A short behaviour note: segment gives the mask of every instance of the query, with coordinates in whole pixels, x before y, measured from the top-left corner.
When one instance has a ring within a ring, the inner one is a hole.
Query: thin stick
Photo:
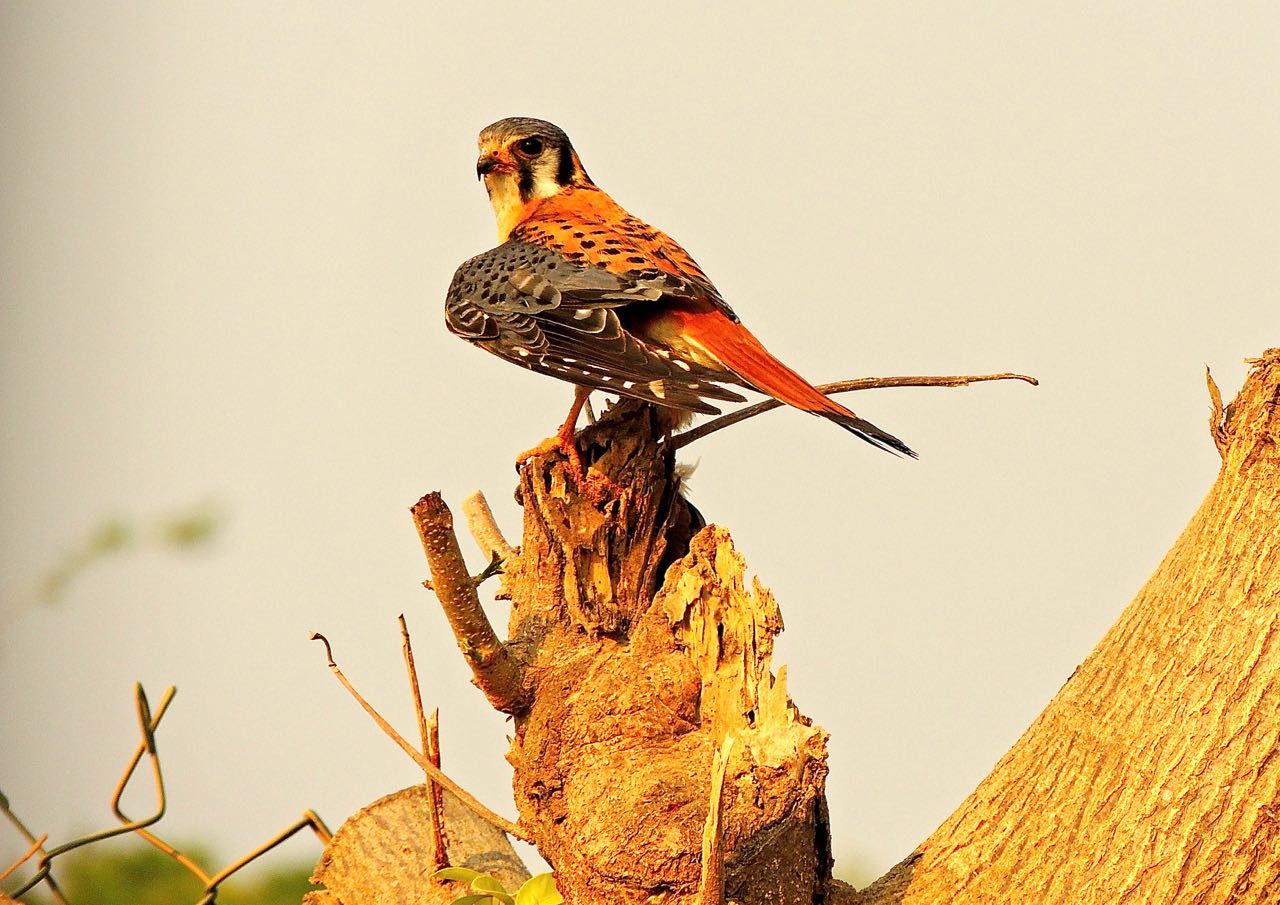
[[[702,853],[702,871],[699,890],[698,905],[723,905],[725,893],[724,878],[724,857],[722,835],[723,785],[734,740],[734,736],[728,736],[713,756],[711,789],[708,814],[704,827]]]
[[[454,531],[452,514],[438,492],[421,497],[411,510],[430,569],[432,587],[449,621],[459,647],[472,670],[474,681],[496,710],[508,713],[517,713],[527,708],[529,700],[528,690],[524,686],[522,668],[498,638],[479,601],[474,580],[467,569]]]
[[[490,558],[496,554],[503,562],[514,555],[514,549],[506,540],[496,522],[490,507],[483,493],[478,490],[463,501],[462,507],[470,532],[483,553]]]
[[[987,375],[947,376],[906,376],[852,379],[820,385],[815,388],[827,395],[860,390],[895,387],[962,387],[973,383],[1004,380],[1020,380],[1037,386],[1039,382],[1035,377],[1013,373],[1000,373]],[[719,430],[771,410],[782,407],[784,403],[771,399],[713,419],[695,428],[682,432],[668,441],[673,449],[678,449]]]
[[[430,746],[428,726],[422,700],[421,690],[412,649],[410,637],[404,615],[400,614],[398,618],[402,637],[402,649],[408,675],[420,735],[420,739],[423,751],[429,754]],[[430,780],[429,773],[426,780]]]
[[[410,638],[405,618],[402,614],[398,617],[402,636],[402,647],[410,684],[419,731],[422,750],[435,767],[441,767],[438,752],[438,710],[433,710],[430,720],[426,716]],[[434,846],[434,861],[437,870],[450,866],[443,834],[443,816],[439,787],[427,772],[426,779],[430,801],[428,812]]]
[[[321,641],[325,646],[327,663],[334,675],[386,735],[390,738],[433,779],[456,796],[465,805],[481,818],[514,837],[526,841],[530,841],[528,834],[517,824],[506,819],[489,809],[439,769],[422,753],[412,747],[360,694],[345,676],[334,660],[330,644],[321,633],[312,633],[309,638]]]
[[[437,870],[450,866],[447,846],[444,833],[444,814],[442,788],[436,783],[428,782],[431,799],[429,813],[435,849],[435,865]],[[428,733],[426,751],[427,757],[437,768],[441,767],[439,735],[439,708],[433,710],[427,722]]]

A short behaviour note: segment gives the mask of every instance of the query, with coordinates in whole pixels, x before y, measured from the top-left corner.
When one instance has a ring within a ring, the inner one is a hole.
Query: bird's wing
[[[555,250],[513,240],[465,262],[455,274],[446,299],[446,323],[451,331],[514,363],[575,383],[682,409],[708,413],[719,411],[706,400],[743,401],[745,397],[719,384],[736,381],[736,375],[684,359],[672,350],[628,331],[618,313],[622,308],[693,296],[697,291],[678,275],[652,269],[621,274],[574,263]]]

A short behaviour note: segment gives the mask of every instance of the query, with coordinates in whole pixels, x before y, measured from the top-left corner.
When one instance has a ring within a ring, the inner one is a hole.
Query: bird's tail
[[[773,356],[743,325],[717,313],[681,318],[681,333],[685,339],[712,355],[754,388],[786,404],[832,421],[870,444],[890,452],[917,458],[917,454],[899,439],[859,416],[822,393],[797,373]]]

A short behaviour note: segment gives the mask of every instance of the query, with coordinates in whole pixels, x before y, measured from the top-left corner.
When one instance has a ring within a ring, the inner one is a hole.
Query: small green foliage
[[[91,531],[83,542],[64,553],[59,562],[45,574],[41,584],[41,598],[49,603],[58,601],[74,579],[99,560],[147,542],[157,543],[165,548],[183,550],[193,549],[210,541],[222,525],[222,515],[211,505],[206,503],[191,507],[184,512],[160,519],[141,529],[136,522],[116,517],[106,519]]]
[[[503,574],[503,560],[495,550],[492,556],[490,563],[479,573],[473,579],[474,585],[478,587],[485,581],[493,576]]]
[[[433,873],[434,878],[467,884],[470,892],[455,900],[451,905],[563,905],[564,899],[555,886],[553,873],[548,872],[532,877],[513,895],[507,891],[497,879],[490,875],[463,867],[450,867]]]
[[[534,876],[521,886],[515,897],[515,905],[562,905],[564,899],[556,887],[553,873],[547,872]]]
[[[117,518],[113,518],[105,521],[96,528],[90,537],[86,546],[86,552],[91,555],[104,555],[122,549],[130,544],[133,539],[133,530],[123,521]]]
[[[176,516],[160,525],[160,536],[167,545],[177,547],[192,547],[206,542],[211,539],[221,523],[221,515],[210,506],[201,506],[186,513]]]

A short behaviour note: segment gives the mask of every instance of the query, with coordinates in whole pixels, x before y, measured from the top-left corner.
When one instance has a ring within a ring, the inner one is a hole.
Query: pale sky
[[[572,396],[569,387],[481,354],[443,329],[442,298],[456,264],[494,244],[492,216],[474,173],[476,132],[504,115],[545,117],[566,128],[596,182],[691,250],[750,328],[779,356],[816,381],[868,375],[1025,371],[1043,383],[858,393],[852,407],[920,451],[918,463],[890,458],[823,421],[781,410],[693,445],[695,504],[731,531],[754,573],[776,592],[788,628],[778,647],[797,706],[832,733],[829,792],[837,854],[881,872],[912,849],[961,801],[1048,701],[1150,573],[1210,485],[1219,462],[1207,432],[1206,363],[1232,396],[1251,356],[1280,341],[1280,8],[1273,4],[876,4],[480,3],[449,11],[405,4],[8,3],[0,7],[0,422],[4,438],[0,493],[0,787],[28,824],[53,838],[110,824],[106,800],[136,738],[130,686],[180,689],[158,736],[171,798],[162,833],[212,839],[229,856],[251,848],[311,806],[336,827],[351,811],[421,777],[334,683],[308,631],[325,631],[350,678],[409,735],[414,731],[395,618],[407,614],[430,702],[440,705],[445,768],[497,810],[514,817],[504,753],[509,728],[472,687],[433,598],[407,506],[435,488],[453,504],[482,487],[514,540],[513,456],[555,430]],[[128,551],[85,570],[56,605],[36,599],[41,577],[108,515],[151,520],[210,499],[227,521],[206,551]],[[0,866],[26,847],[0,826]]]

